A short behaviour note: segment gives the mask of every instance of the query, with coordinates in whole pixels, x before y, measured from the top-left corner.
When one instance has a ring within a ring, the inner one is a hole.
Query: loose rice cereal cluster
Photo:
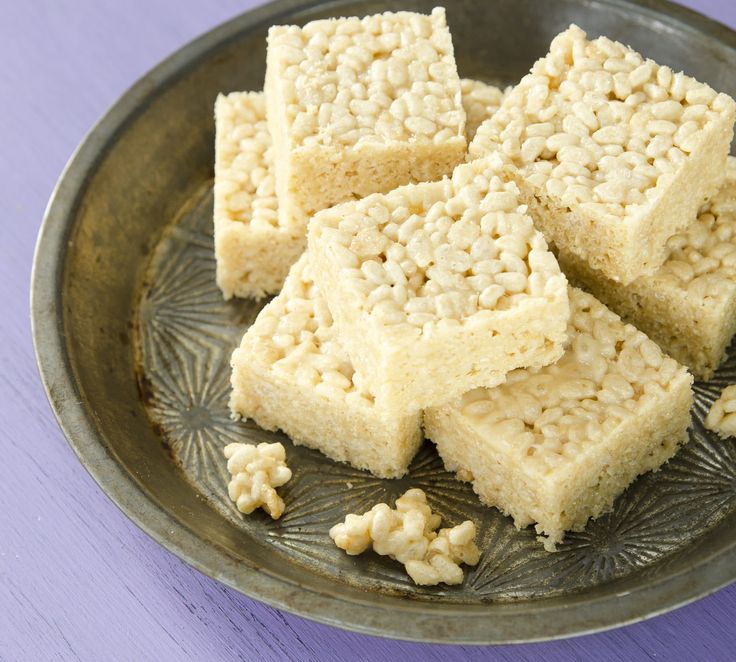
[[[705,427],[715,432],[723,438],[736,436],[736,385],[732,385],[725,388],[721,393],[720,397],[714,402],[705,419]]]
[[[224,454],[228,461],[227,466],[232,478],[228,486],[229,497],[236,503],[239,512],[249,514],[259,507],[264,509],[273,519],[280,519],[284,509],[284,502],[274,489],[281,486],[291,479],[292,473],[285,463],[285,450],[282,444],[278,443],[269,444],[261,443],[256,446],[242,443],[231,443],[225,447]]]
[[[343,523],[336,524],[330,531],[330,536],[337,546],[351,555],[357,555],[372,547],[375,552],[381,555],[387,555],[405,565],[406,571],[417,585],[434,585],[441,583],[453,585],[462,583],[464,576],[460,564],[474,565],[478,564],[480,553],[474,541],[476,531],[473,522],[468,520],[454,527],[437,530],[442,518],[433,513],[426,501],[426,496],[422,489],[409,490],[396,501],[394,510],[384,503],[378,504],[362,515],[348,514]]]

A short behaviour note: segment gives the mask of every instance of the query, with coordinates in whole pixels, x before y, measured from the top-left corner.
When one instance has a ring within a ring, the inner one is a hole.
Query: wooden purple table
[[[157,545],[122,515],[86,473],[59,431],[38,379],[31,342],[28,315],[28,291],[33,247],[47,199],[68,157],[94,121],[130,84],[169,53],[207,29],[257,4],[254,0],[126,0],[27,0],[0,3],[1,174],[0,315],[0,401],[2,405],[2,454],[0,458],[0,660],[187,660],[191,659],[292,660],[527,660],[541,657],[547,660],[736,660],[736,585],[673,613],[612,632],[553,643],[491,648],[445,647],[388,641],[341,631],[280,612],[253,601],[196,572]],[[736,28],[736,0],[688,0],[684,3]]]

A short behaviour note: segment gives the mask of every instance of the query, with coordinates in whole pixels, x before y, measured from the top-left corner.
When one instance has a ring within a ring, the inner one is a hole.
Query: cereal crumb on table
[[[330,531],[330,536],[338,547],[344,550],[350,555],[360,554],[372,546],[374,551],[380,555],[387,555],[405,565],[406,571],[417,585],[461,584],[464,576],[460,564],[477,565],[480,553],[475,543],[476,527],[470,519],[455,527],[438,530],[441,520],[440,516],[432,512],[422,489],[410,489],[396,501],[395,510],[381,502],[362,515],[348,514],[344,522],[336,524]]]
[[[709,411],[704,423],[705,427],[717,433],[720,437],[724,438],[736,436],[736,385],[732,385],[727,387],[722,391],[720,396],[714,403]]]
[[[285,449],[281,443],[251,445],[240,443],[231,443],[225,447],[224,454],[228,461],[227,466],[232,478],[228,486],[229,496],[236,504],[239,511],[248,515],[260,506],[274,519],[278,519],[284,511],[284,502],[274,490],[290,480],[292,473],[285,463]]]

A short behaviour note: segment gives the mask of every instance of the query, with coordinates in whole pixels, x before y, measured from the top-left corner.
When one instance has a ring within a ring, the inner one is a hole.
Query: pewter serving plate
[[[709,384],[697,383],[691,440],[661,472],[642,477],[618,500],[613,511],[569,537],[556,554],[545,553],[530,529],[518,531],[497,511],[480,506],[470,488],[445,471],[428,441],[403,480],[387,481],[333,462],[316,452],[293,447],[285,437],[228,419],[229,355],[261,306],[251,301],[224,302],[215,286],[212,233],[213,105],[217,93],[262,88],[267,26],[335,15],[363,15],[396,7],[395,3],[283,0],[236,18],[180,50],[129,90],[95,127],[73,157],[54,192],[38,242],[32,286],[33,331],[38,360],[48,396],[70,443],[97,482],[128,516],[163,545],[201,571],[254,598],[319,621],[367,633],[417,640],[488,643],[547,639],[608,628],[648,617],[703,596],[736,578],[736,450],[733,440],[721,441],[703,429],[702,418],[722,387],[736,381],[735,353]],[[626,0],[455,0],[447,3],[460,74],[505,85],[517,82],[556,34],[575,21],[592,35],[605,34],[733,95],[736,91],[736,33],[691,12],[657,0],[635,4]],[[410,486],[423,488],[446,525],[470,518],[478,522],[482,558],[460,587],[413,587],[398,563],[370,553],[354,558],[337,549],[326,534],[347,512],[362,512],[378,501],[391,501]],[[295,476],[281,491],[288,508],[276,523],[260,511],[248,517],[239,514],[227,497],[223,446],[230,441],[254,442],[283,440]],[[400,7],[428,12],[434,1],[405,0]]]

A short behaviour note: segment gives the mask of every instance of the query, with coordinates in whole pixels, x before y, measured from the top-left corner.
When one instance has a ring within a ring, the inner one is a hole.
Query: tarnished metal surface
[[[200,569],[250,595],[325,622],[387,636],[444,641],[495,642],[547,638],[599,629],[643,618],[713,590],[736,577],[736,446],[703,430],[702,418],[724,385],[736,382],[736,358],[732,357],[709,384],[697,384],[691,440],[661,472],[642,477],[618,500],[614,511],[568,537],[556,554],[546,554],[530,529],[519,531],[495,510],[481,507],[469,487],[445,472],[431,444],[426,443],[404,480],[385,481],[330,461],[314,451],[293,447],[282,435],[261,431],[254,424],[230,421],[227,408],[230,353],[261,306],[249,301],[224,302],[215,285],[211,234],[212,104],[217,91],[260,88],[264,66],[264,35],[269,24],[318,16],[373,12],[387,7],[377,2],[320,4],[286,1],[239,18],[190,45],[147,76],[110,111],[75,155],[52,200],[36,254],[33,290],[34,337],[45,387],[70,442],[95,478],[125,512],[162,543]],[[462,74],[510,84],[543,52],[552,36],[570,22],[626,41],[649,55],[733,93],[732,67],[736,65],[736,37],[724,28],[664,3],[506,1],[486,5],[457,1],[447,7]],[[461,587],[416,588],[397,563],[370,553],[353,559],[335,548],[326,533],[334,521],[399,495],[409,486],[421,486],[447,525],[469,517],[478,522],[482,559]],[[288,507],[277,523],[260,513],[244,518],[227,498],[223,445],[234,440],[257,441],[284,440],[294,477],[281,491]],[[428,10],[432,2],[409,2],[405,6]]]

